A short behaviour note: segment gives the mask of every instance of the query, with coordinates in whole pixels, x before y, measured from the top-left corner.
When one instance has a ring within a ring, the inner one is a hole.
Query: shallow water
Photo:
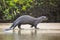
[[[37,26],[41,29],[34,29],[33,27],[31,30],[29,25],[23,26],[22,24],[22,28],[25,28],[23,29],[18,30],[18,29],[8,31],[4,31],[3,29],[8,28],[12,25],[9,23],[0,23],[0,40],[60,40],[60,23],[42,23]]]
[[[0,40],[60,40],[60,30],[56,30],[58,31],[54,30],[39,30],[41,29],[37,30],[33,29],[34,30],[23,29],[25,30],[21,29],[23,30],[15,30],[5,31],[1,31],[0,34]]]

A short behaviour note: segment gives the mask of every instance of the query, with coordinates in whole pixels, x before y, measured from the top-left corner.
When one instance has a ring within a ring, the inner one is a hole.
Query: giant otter
[[[37,24],[43,22],[41,21],[46,21],[48,18],[45,16],[43,16],[36,18],[33,17],[28,15],[25,15],[18,17],[13,23],[11,27],[8,29],[5,30],[10,30],[15,28],[17,25],[20,30],[22,24],[30,24],[32,28],[34,26],[37,30]]]

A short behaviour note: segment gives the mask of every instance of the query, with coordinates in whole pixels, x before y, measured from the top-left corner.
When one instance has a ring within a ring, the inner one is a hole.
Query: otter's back
[[[15,20],[18,21],[21,23],[33,23],[35,19],[36,20],[37,19],[33,17],[28,15],[24,15],[22,16],[21,16]]]

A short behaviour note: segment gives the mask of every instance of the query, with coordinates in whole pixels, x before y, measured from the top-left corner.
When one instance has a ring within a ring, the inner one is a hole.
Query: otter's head
[[[41,22],[46,21],[49,19],[45,16],[42,16],[38,18]]]

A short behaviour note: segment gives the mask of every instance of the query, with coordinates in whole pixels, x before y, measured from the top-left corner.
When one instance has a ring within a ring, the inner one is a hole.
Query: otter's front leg
[[[31,29],[33,26],[35,25],[31,25]]]
[[[35,22],[34,25],[35,29],[40,29],[38,28],[37,27],[38,22]]]
[[[37,29],[37,25],[34,25],[35,29]]]
[[[37,25],[33,26],[36,28],[34,29],[40,29],[36,27],[38,26]]]

